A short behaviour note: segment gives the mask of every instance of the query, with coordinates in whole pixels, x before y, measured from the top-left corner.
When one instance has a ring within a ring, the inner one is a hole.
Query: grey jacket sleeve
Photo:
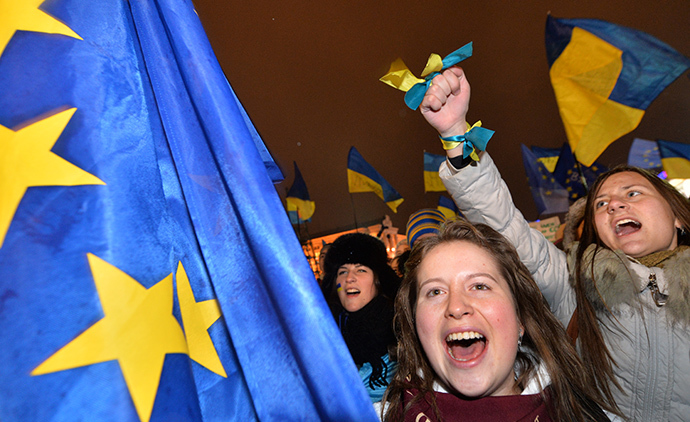
[[[568,271],[565,253],[557,248],[538,231],[531,228],[513,202],[509,190],[488,153],[484,152],[480,156],[480,160],[457,171],[447,160],[439,167],[439,176],[458,207],[470,222],[487,224],[505,236],[516,248],[520,258],[532,275],[557,318],[566,326],[575,308],[575,294],[568,281]]]

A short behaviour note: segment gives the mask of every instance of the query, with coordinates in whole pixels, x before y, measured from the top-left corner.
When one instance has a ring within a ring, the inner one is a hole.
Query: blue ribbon
[[[475,148],[480,151],[484,151],[489,141],[495,132],[495,131],[478,126],[474,126],[467,132],[463,135],[458,135],[440,139],[450,142],[464,142],[463,151],[463,158],[466,158],[472,154]]]
[[[472,56],[472,41],[442,59],[442,68],[431,73],[424,78],[424,82],[417,83],[407,91],[404,98],[405,102],[409,108],[416,110],[422,102],[427,90],[431,84],[432,79],[448,68]]]

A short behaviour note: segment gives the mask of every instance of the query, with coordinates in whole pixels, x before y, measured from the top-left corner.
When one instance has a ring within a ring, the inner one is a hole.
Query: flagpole
[[[355,231],[357,231],[358,227],[358,225],[356,215],[356,211],[354,203],[354,201],[352,193],[350,193],[351,202],[353,211],[353,214],[355,226]]]

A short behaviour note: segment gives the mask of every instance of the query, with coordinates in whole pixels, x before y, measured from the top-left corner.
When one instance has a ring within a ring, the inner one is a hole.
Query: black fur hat
[[[388,264],[386,248],[378,238],[362,233],[348,233],[337,238],[331,245],[326,255],[325,264],[324,287],[328,286],[324,294],[332,294],[338,268],[344,264],[360,264],[371,268],[377,277],[379,291],[392,300],[397,292],[399,280],[395,272]]]

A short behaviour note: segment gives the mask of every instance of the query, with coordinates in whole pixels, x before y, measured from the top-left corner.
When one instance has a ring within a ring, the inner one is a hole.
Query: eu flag
[[[657,140],[663,168],[669,179],[686,179],[690,178],[690,144],[661,140]]]
[[[314,201],[311,201],[306,184],[296,163],[297,162],[293,162],[294,166],[295,175],[293,183],[287,193],[286,197],[287,209],[290,220],[292,224],[299,224],[310,220],[315,210],[315,205]]]
[[[555,169],[553,175],[556,181],[567,190],[569,199],[571,203],[582,197],[586,196],[589,187],[596,179],[601,174],[609,170],[608,168],[596,162],[589,166],[582,164],[578,164],[568,143],[564,143]]]
[[[521,143],[521,148],[524,166],[529,186],[539,215],[547,215],[567,212],[569,207],[568,194],[564,187],[559,184],[545,166],[529,148]]]
[[[596,19],[558,19],[548,16],[546,26],[546,48],[552,84],[569,143],[577,160],[590,167],[599,155],[613,142],[637,127],[650,103],[672,82],[690,67],[690,60],[663,42],[643,32]]]
[[[635,138],[632,143],[629,151],[627,165],[653,170],[652,171],[660,172],[662,168],[661,157],[658,144],[657,142],[638,138]]]
[[[561,148],[550,148],[534,146],[530,146],[530,150],[534,155],[539,162],[542,163],[547,170],[552,173],[555,169],[561,150]]]
[[[447,191],[439,176],[439,168],[446,158],[444,155],[440,155],[424,152],[424,180],[425,192],[444,192]]]
[[[275,167],[220,69],[189,0],[108,1],[104,0],[0,1],[0,345],[0,419],[4,421],[102,421],[377,420],[348,351],[336,327],[273,186],[265,160],[275,174]]]
[[[395,212],[397,212],[397,208],[404,200],[400,194],[365,160],[354,146],[349,151],[347,168],[349,193],[369,192],[373,192],[379,197]]]

